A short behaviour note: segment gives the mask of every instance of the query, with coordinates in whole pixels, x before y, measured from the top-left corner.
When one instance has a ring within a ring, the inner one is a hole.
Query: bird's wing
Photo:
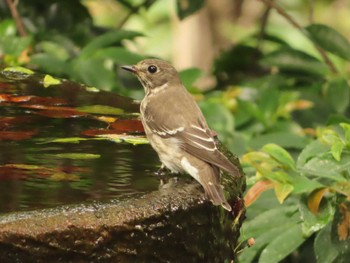
[[[161,110],[154,107],[152,103],[149,103],[145,112],[144,120],[152,132],[164,138],[175,137],[179,139],[184,150],[202,160],[220,168],[233,175],[238,176],[240,175],[239,169],[224,156],[217,148],[211,132],[207,125],[204,117],[198,106],[190,94],[185,93],[180,100],[174,101],[172,97],[168,95],[162,98],[163,104],[169,107],[162,107]]]

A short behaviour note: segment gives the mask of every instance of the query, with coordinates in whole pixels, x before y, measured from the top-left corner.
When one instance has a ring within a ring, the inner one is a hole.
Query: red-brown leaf
[[[28,139],[32,137],[39,132],[36,130],[30,130],[28,131],[0,131],[0,140],[7,140],[18,141]]]
[[[112,122],[110,126],[112,129],[113,130],[121,132],[142,133],[144,132],[144,129],[142,124],[140,120],[117,120],[117,121],[113,123]]]
[[[273,182],[272,182],[268,180],[261,180],[263,181],[259,181],[256,183],[249,189],[244,198],[245,203],[246,207],[250,206],[263,192],[269,189],[272,189],[274,186]]]

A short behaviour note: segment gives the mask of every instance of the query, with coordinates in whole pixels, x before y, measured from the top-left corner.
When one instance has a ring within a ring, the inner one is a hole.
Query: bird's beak
[[[135,67],[136,66],[131,66],[125,65],[127,66],[121,66],[121,68],[127,71],[129,71],[133,73],[136,73],[137,71]]]

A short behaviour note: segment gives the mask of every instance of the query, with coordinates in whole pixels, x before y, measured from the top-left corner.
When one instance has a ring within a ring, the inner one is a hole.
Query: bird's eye
[[[153,74],[154,73],[158,72],[157,71],[157,67],[153,65],[150,65],[148,68],[148,72]]]

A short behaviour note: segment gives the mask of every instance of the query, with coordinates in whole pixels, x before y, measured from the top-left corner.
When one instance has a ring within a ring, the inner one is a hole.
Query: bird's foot
[[[166,167],[162,165],[159,169],[155,172],[154,173],[158,179],[162,180],[167,179],[167,174],[168,176],[169,171]]]

